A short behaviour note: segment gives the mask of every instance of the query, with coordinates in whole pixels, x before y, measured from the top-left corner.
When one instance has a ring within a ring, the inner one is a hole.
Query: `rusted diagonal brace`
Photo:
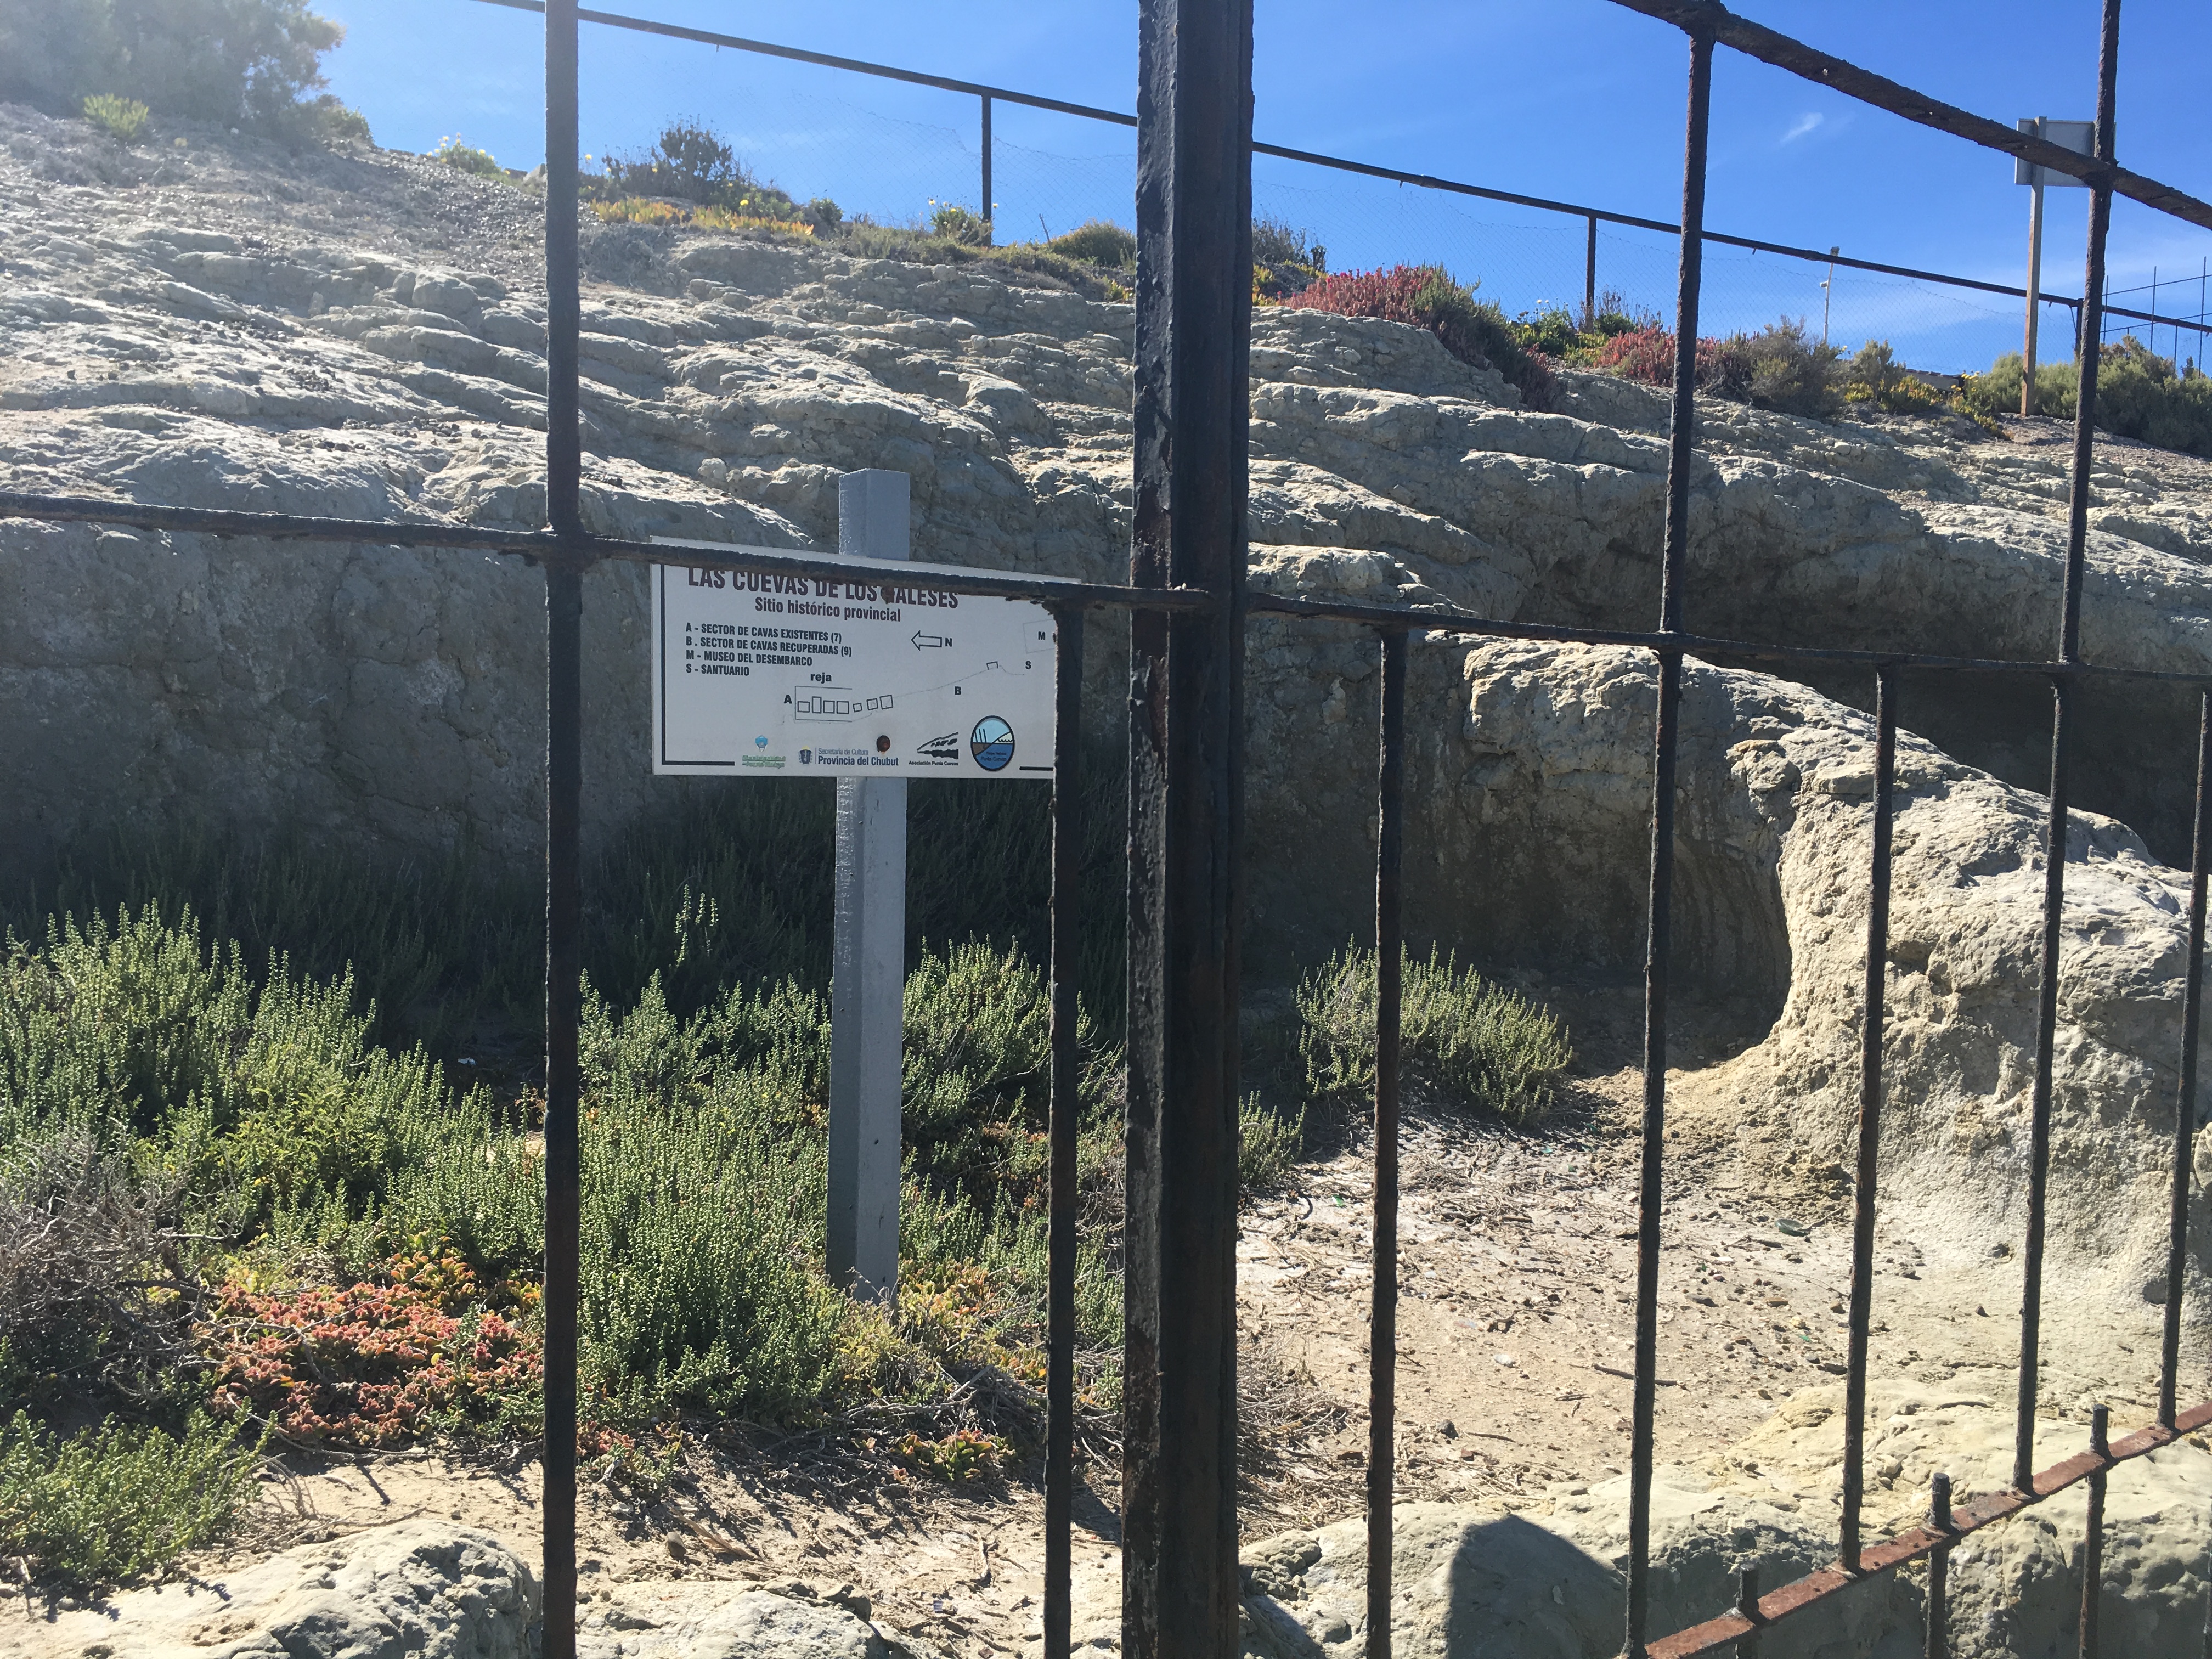
[[[2198,226],[2212,229],[2212,204],[2126,168],[2112,166],[1943,102],[1737,15],[1715,0],[1613,0],[1618,5],[1698,34],[1908,120],[2081,179],[2093,186],[2107,182],[2115,192]]]
[[[2033,1495],[2009,1489],[1978,1498],[1954,1510],[1954,1528],[1948,1534],[1918,1527],[1862,1552],[1862,1571],[1852,1575],[1836,1566],[1821,1569],[1760,1597],[1759,1625],[1733,1611],[1647,1644],[1647,1659],[1687,1659],[1726,1650],[1739,1638],[1767,1626],[1865,1580],[1893,1570],[1983,1528],[1999,1522],[2103,1469],[2143,1455],[2212,1423],[2212,1401],[2179,1413],[2173,1430],[2153,1425],[2112,1443],[2108,1459],[2083,1451],[2035,1475]]]

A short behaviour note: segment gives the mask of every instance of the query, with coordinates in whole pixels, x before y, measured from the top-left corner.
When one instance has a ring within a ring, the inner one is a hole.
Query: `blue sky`
[[[1677,210],[1686,49],[1679,33],[1600,0],[1257,1],[1256,131],[1263,140],[1668,220]],[[1723,51],[1717,71],[1708,222],[1716,229],[2015,283],[2024,263],[2028,192],[2011,184],[2010,164]],[[641,149],[668,118],[695,115],[728,134],[759,172],[802,198],[823,194],[885,221],[926,215],[933,200],[978,200],[976,110],[972,99],[585,26],[583,148],[595,155]],[[607,9],[1128,110],[1133,106],[1135,6],[1127,0],[975,0],[956,6],[781,0],[600,0]],[[468,0],[319,0],[349,32],[327,65],[333,88],[367,114],[380,143],[422,150],[453,133],[520,167],[542,159],[538,21]],[[1996,118],[2094,113],[2096,0],[1859,0],[1850,6],[1741,0],[1739,10],[1922,89]],[[1581,295],[1583,223],[1262,160],[1255,185],[1261,206],[1316,233],[1336,269],[1437,258],[1514,311]],[[1881,335],[1923,368],[1974,368],[2018,343],[2014,303],[1841,272],[1832,296],[1802,263],[1717,252],[1710,258],[1714,326],[1749,326],[1787,313],[1820,328],[1824,298],[1839,343]],[[2118,147],[2130,166],[2212,198],[2212,126],[2203,115],[2212,59],[2212,8],[2200,0],[2130,0],[2124,21]],[[1133,137],[1127,131],[1000,106],[996,124],[996,218],[1007,235],[1059,232],[1092,215],[1127,222]],[[2212,236],[2120,203],[2114,219],[2114,285],[2188,278],[2159,308],[2195,315]],[[1662,238],[1608,230],[1601,240],[1600,281],[1642,307],[1670,304],[1672,253]],[[2045,284],[2079,292],[2086,192],[2051,191]]]

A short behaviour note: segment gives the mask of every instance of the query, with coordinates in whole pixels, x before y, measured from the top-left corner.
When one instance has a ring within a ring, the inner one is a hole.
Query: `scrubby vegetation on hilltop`
[[[2133,336],[2102,346],[2097,382],[2096,422],[2098,429],[2172,450],[2212,459],[2212,380],[2195,362],[2178,370],[2173,357],[2158,356]],[[1985,374],[1966,377],[1960,395],[1962,405],[1975,412],[1993,416],[2020,412],[2025,361],[2015,352],[1999,357]],[[2078,366],[2070,361],[2036,366],[2034,412],[2071,420],[2078,396]]]

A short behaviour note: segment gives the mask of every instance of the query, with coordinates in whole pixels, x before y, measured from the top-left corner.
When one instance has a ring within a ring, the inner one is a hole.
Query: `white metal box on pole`
[[[2015,157],[2015,183],[2031,186],[2030,245],[2026,286],[2027,303],[2021,412],[2024,416],[2036,413],[2035,376],[2039,349],[2041,259],[2044,223],[2043,191],[2046,185],[2086,187],[2078,178]],[[2087,155],[2093,150],[2094,122],[2057,120],[2047,118],[2022,118],[2016,123],[2018,131]]]

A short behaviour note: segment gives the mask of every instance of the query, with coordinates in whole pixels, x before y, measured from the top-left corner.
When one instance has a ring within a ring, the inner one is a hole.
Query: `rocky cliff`
[[[542,516],[543,325],[532,195],[386,152],[289,152],[227,137],[130,152],[76,124],[0,107],[0,472],[8,486],[203,505],[534,526]],[[15,522],[0,526],[1,848],[23,860],[106,823],[186,817],[422,849],[466,836],[520,854],[535,848],[542,733],[540,586],[517,562],[477,555],[286,545]],[[1132,310],[987,262],[933,268],[784,243],[587,226],[584,353],[587,514],[595,528],[796,546],[833,544],[836,476],[867,465],[911,475],[916,557],[1113,580],[1126,568]],[[1565,375],[1560,413],[1536,414],[1416,328],[1308,312],[1261,311],[1253,330],[1253,582],[1409,605],[1440,599],[1501,617],[1645,626],[1655,612],[1665,407],[1651,392],[1601,377]],[[2026,657],[2051,649],[2063,545],[2064,428],[1868,418],[1824,424],[1715,404],[1700,427],[1688,625],[1711,635]],[[1852,1111],[1870,736],[1855,678],[1802,685],[1715,662],[1689,681],[1680,960],[1741,1027],[1735,1057],[1684,1090],[1771,1178],[1822,1169],[1845,1145]],[[1893,972],[1893,1159],[1963,1253],[2016,1221],[2032,1006],[2048,695],[2005,680],[1907,677]],[[1434,636],[1415,650],[1412,914],[1418,935],[1480,959],[1617,972],[1639,958],[1652,684],[1635,654]],[[2069,896],[2059,1201],[2086,1273],[2135,1291],[2157,1251],[2159,1147],[2172,1111],[2182,882],[2159,861],[2184,842],[2193,707],[2160,692],[2089,698]],[[1250,637],[1252,961],[1276,975],[1366,927],[1375,646],[1358,630],[1262,618]],[[2100,448],[2083,642],[2097,659],[2160,669],[2212,667],[2212,468],[2118,443]],[[643,580],[624,566],[586,583],[587,812],[598,835],[634,823],[682,786],[647,775]],[[1102,728],[1111,729],[1115,669],[1103,645],[1092,675]]]

